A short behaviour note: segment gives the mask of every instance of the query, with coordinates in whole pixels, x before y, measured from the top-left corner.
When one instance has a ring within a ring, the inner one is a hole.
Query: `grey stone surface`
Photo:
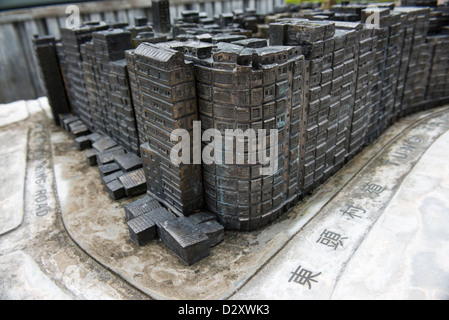
[[[1,128],[0,134],[15,133],[8,139],[19,147],[18,139],[24,139],[25,146],[22,151],[14,156],[16,164],[23,163],[22,169],[12,176],[3,171],[1,187],[13,189],[16,183],[22,183],[22,196],[15,199],[12,208],[7,208],[8,198],[2,196],[1,206],[2,212],[10,214],[16,212],[23,216],[22,223],[8,232],[0,234],[0,300],[54,300],[73,299],[77,300],[148,299],[148,296],[138,292],[119,277],[113,274],[96,262],[78,246],[68,234],[61,218],[61,207],[68,203],[68,199],[74,200],[82,205],[83,201],[79,201],[66,182],[59,183],[57,192],[55,176],[67,176],[71,169],[64,169],[64,165],[72,166],[76,162],[89,171],[88,177],[96,176],[96,169],[88,167],[82,154],[76,149],[73,138],[56,126],[52,120],[50,109],[45,99],[24,102],[31,117]],[[63,162],[54,161],[55,157],[63,156]],[[3,144],[0,148],[3,152],[8,150],[7,145]],[[13,172],[14,166],[8,164],[9,171]],[[2,221],[0,224],[3,228],[9,225]],[[76,170],[79,177],[83,175],[82,171]],[[107,211],[113,212],[114,207],[110,206]],[[11,216],[8,221],[16,220]]]
[[[9,254],[0,256],[0,280],[2,284],[0,287],[0,296],[2,300],[71,300],[72,298],[59,288],[55,283],[52,278],[44,273],[30,256],[22,251],[16,251]]]
[[[0,133],[0,139],[6,143],[2,144],[2,151],[0,154],[0,167],[3,168],[1,176],[0,190],[1,198],[0,229],[0,235],[14,229],[22,223],[24,206],[23,208],[24,187],[26,168],[28,136],[28,128],[17,128],[13,130],[2,130]]]
[[[0,236],[0,298],[33,299],[37,296],[50,299],[145,299],[150,297],[164,299],[190,299],[263,298],[275,293],[277,298],[287,295],[309,297],[319,294],[325,296],[334,271],[341,261],[341,255],[357,249],[342,269],[331,299],[373,298],[430,299],[447,299],[447,214],[447,135],[438,139],[447,129],[447,109],[438,109],[401,120],[314,193],[276,222],[258,232],[242,233],[229,232],[220,246],[211,249],[211,256],[188,268],[160,242],[154,241],[139,249],[129,240],[129,230],[123,214],[123,206],[136,200],[112,201],[105,192],[96,192],[103,187],[96,168],[90,168],[69,135],[35,115],[44,111],[29,112],[34,116],[15,127],[7,127],[14,131],[29,125],[34,130],[26,176],[29,181],[25,186],[24,219],[20,227]],[[364,200],[360,204],[380,205],[373,215],[380,215],[369,230],[369,224],[357,225],[340,205],[340,193],[347,200],[347,195]],[[42,190],[35,182],[35,170],[45,162],[47,211],[37,211],[35,193]],[[345,238],[336,249],[317,239],[324,234],[321,228],[340,233]],[[300,276],[288,283],[300,265],[305,270],[314,271],[310,290],[305,279],[302,287]],[[345,220],[339,224],[319,224],[327,220],[328,205],[333,213],[345,214]],[[313,260],[306,259],[301,253],[307,245],[316,245]],[[369,181],[388,184],[388,188],[365,188]],[[346,222],[359,233],[344,234]],[[357,197],[364,191],[371,191],[368,198]],[[405,143],[420,142],[415,149]],[[385,179],[374,181],[378,173]],[[313,226],[318,226],[315,232],[308,233]],[[322,270],[307,262],[323,266]],[[390,186],[391,178],[398,182]]]
[[[9,104],[0,104],[0,127],[12,124],[17,122],[22,121],[28,118],[28,112],[25,101],[19,101]]]
[[[449,130],[449,116],[441,114],[439,117],[417,123],[406,136],[401,136],[381,154],[371,160],[362,171],[349,182],[341,192],[320,211],[318,215],[296,234],[282,251],[232,298],[239,299],[370,299],[447,299],[449,295],[448,277],[449,273],[448,266],[440,262],[447,260],[447,246],[449,235],[443,226],[449,223],[447,193],[446,157],[449,134],[440,135]]]

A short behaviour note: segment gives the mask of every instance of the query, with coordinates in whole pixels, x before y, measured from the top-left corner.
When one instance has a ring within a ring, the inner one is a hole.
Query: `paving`
[[[447,198],[449,186],[449,106],[441,107],[405,118],[396,123],[334,176],[277,221],[261,230],[253,232],[226,232],[224,242],[210,249],[210,256],[188,267],[160,241],[154,240],[141,249],[131,240],[123,207],[140,197],[114,201],[109,197],[97,168],[89,167],[83,152],[78,150],[73,136],[53,124],[47,101],[43,98],[35,101],[23,101],[0,107],[0,135],[6,143],[1,145],[0,162],[4,170],[0,186],[2,193],[0,223],[0,299],[101,299],[124,300],[163,299],[449,299],[449,227],[449,202]]]

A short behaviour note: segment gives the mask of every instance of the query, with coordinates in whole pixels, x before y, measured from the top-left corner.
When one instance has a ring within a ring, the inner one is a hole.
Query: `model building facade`
[[[147,178],[148,193],[176,212],[182,214],[191,214],[203,207],[203,192],[200,165],[176,164],[171,161],[171,152],[178,142],[170,140],[172,132],[177,129],[183,129],[188,131],[189,135],[193,134],[193,122],[198,120],[198,114],[193,63],[186,62],[183,53],[151,44],[145,43],[132,52],[128,52],[128,67],[131,71],[133,79],[137,107],[140,111],[139,130],[142,134],[141,153]]]

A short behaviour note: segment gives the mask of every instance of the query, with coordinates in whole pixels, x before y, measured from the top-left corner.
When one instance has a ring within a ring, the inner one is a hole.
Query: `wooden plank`
[[[91,13],[89,16],[89,20],[92,21],[102,21],[102,15],[99,13]]]
[[[108,11],[104,13],[104,18],[106,22],[112,22],[117,20],[117,19],[116,15],[114,11]]]
[[[0,26],[0,72],[0,103],[6,103],[23,99],[33,99],[35,96],[32,85],[28,76],[26,59],[23,53],[19,39],[19,36],[14,25],[12,24],[4,24]]]
[[[232,12],[232,10],[231,3],[229,1],[225,1],[223,2],[222,3],[222,7],[223,13],[228,13]]]
[[[274,0],[268,0],[267,11],[268,9],[267,13],[273,13],[274,9]]]
[[[259,0],[258,3],[258,12],[261,13],[266,14],[268,11],[268,0]]]
[[[278,6],[285,4],[285,0],[275,0],[275,5]]]
[[[118,10],[117,13],[117,22],[128,22],[128,16],[126,11],[124,10]]]
[[[67,17],[65,16],[58,16],[57,18],[60,28],[64,28],[66,27]]]
[[[175,20],[178,16],[177,17],[177,12],[176,7],[172,6],[170,6],[170,14],[172,23],[174,22],[174,18]],[[149,21],[153,21],[153,18],[151,14],[149,17],[148,15]]]
[[[38,20],[34,20],[34,21],[36,25],[38,34],[41,35],[48,35],[48,32],[46,24],[45,19],[36,19]]]
[[[142,17],[142,16],[146,16],[145,11],[142,9],[131,9],[127,11],[128,15],[128,20],[130,25],[133,26],[135,25],[135,18]]]
[[[55,36],[56,39],[58,39],[61,37],[60,28],[58,21],[59,20],[55,17],[51,17],[46,19],[47,28],[50,35]]]
[[[209,17],[213,17],[214,15],[214,7],[213,2],[206,2],[205,5],[205,12],[207,13]]]
[[[149,22],[152,22],[152,8],[147,8],[143,9],[145,13],[146,18],[147,17]],[[171,16],[171,21],[173,24],[173,18],[175,17]],[[170,7],[170,13],[172,12]]]
[[[39,34],[39,29],[35,21],[31,20],[23,22],[24,29],[24,33],[22,35],[22,44],[24,52],[27,58],[29,74],[31,78],[31,83],[33,84],[35,92],[35,99],[46,95],[46,90],[42,80],[41,73],[39,67],[38,61],[34,52],[32,40],[33,35]]]
[[[234,10],[238,9],[239,10],[243,10],[244,8],[243,1],[241,0],[233,0],[232,3],[232,9]]]
[[[126,10],[127,18],[129,20],[127,20],[130,26],[135,26],[135,15],[134,15],[135,13],[131,10]]]
[[[223,12],[222,3],[221,1],[215,1],[214,5],[215,11],[214,9],[215,15],[218,15]]]

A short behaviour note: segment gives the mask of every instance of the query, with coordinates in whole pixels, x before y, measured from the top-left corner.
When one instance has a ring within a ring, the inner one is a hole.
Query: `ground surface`
[[[409,117],[398,122],[336,175],[278,221],[258,232],[245,233],[227,232],[224,242],[212,250],[211,256],[188,268],[161,243],[156,241],[143,248],[138,248],[130,241],[122,206],[136,199],[112,202],[104,189],[97,169],[88,166],[82,152],[77,151],[71,136],[52,124],[46,99],[0,106],[1,175],[0,250],[0,299],[449,299],[449,161],[449,107],[443,107]]]

